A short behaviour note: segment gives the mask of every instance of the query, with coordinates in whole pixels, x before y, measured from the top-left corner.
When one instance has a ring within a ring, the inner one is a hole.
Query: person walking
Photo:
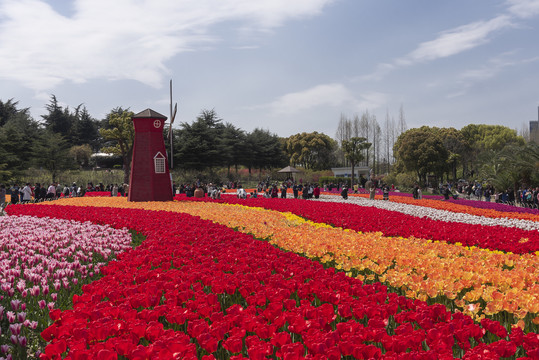
[[[315,184],[315,186],[313,190],[313,194],[315,198],[315,199],[319,199],[320,193],[320,188],[318,184]]]
[[[0,213],[2,213],[6,205],[6,188],[4,184],[0,184]]]
[[[348,200],[348,188],[345,186],[343,186],[341,193],[342,198],[346,200],[347,198]]]
[[[31,201],[32,199],[32,190],[30,186],[30,183],[26,183],[25,187],[22,190],[22,203],[27,203]]]
[[[56,195],[56,190],[55,183],[51,183],[47,190],[46,198],[49,200],[51,200],[55,199]]]

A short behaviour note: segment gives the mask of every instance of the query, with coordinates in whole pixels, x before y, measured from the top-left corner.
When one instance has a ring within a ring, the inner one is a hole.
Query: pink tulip
[[[14,312],[10,311],[9,310],[6,314],[7,318],[9,323],[14,323],[16,319],[16,316]]]
[[[16,299],[12,300],[11,301],[11,306],[14,311],[17,311],[21,303],[21,301]]]
[[[20,279],[17,284],[17,286],[16,286],[18,291],[22,293],[25,289],[26,285],[26,282],[22,279]]]

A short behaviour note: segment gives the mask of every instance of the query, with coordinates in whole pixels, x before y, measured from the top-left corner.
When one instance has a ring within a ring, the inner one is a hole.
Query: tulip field
[[[319,200],[251,198],[242,200],[227,194],[218,200],[190,198],[178,194],[172,202],[129,202],[123,197],[98,197],[66,198],[51,202],[8,206],[0,220],[0,359],[276,359],[475,359],[526,358],[539,359],[539,211],[476,201],[417,200],[392,194],[389,201],[367,199],[365,195],[351,195],[347,200],[324,193]]]

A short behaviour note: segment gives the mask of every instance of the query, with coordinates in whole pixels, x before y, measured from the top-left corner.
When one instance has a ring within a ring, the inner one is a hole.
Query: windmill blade
[[[174,109],[172,114],[171,117],[171,126],[174,121],[176,116],[177,110],[177,103],[175,103]]]

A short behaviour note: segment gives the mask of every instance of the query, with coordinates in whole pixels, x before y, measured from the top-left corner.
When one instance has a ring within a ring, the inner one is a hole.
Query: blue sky
[[[173,79],[173,101],[178,103],[175,128],[182,122],[192,122],[203,109],[214,109],[223,120],[249,132],[258,127],[285,137],[301,132],[319,131],[334,137],[341,114],[350,117],[369,111],[382,126],[387,115],[397,120],[402,105],[408,129],[424,125],[461,128],[470,123],[503,125],[519,130],[531,120],[537,120],[539,101],[539,0],[455,0],[451,1],[407,0],[79,0],[0,0],[0,100],[14,99],[22,107],[29,107],[34,118],[40,120],[53,93],[63,106],[73,108],[83,102],[93,117],[100,119],[118,105],[136,112],[149,108],[169,116],[169,80]]]

